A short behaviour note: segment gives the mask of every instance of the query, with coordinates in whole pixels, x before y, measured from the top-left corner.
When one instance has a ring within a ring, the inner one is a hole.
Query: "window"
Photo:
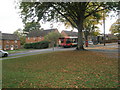
[[[28,37],[28,41],[30,38],[31,37]]]
[[[6,48],[9,48],[9,45],[6,45]]]
[[[7,43],[9,43],[9,40],[7,40]]]
[[[44,37],[40,36],[40,40],[41,39]]]
[[[67,40],[66,43],[67,44],[71,43],[71,41]]]
[[[15,45],[15,48],[18,48],[18,45]]]
[[[11,45],[10,49],[13,50],[14,50],[14,45]]]
[[[17,43],[17,40],[15,40],[15,43]]]
[[[32,38],[35,40],[36,40],[36,37]]]
[[[11,47],[14,47],[12,44]]]
[[[72,42],[70,41],[72,40],[68,39],[66,40],[66,44],[68,44]]]
[[[64,39],[61,39],[61,43],[64,43]]]

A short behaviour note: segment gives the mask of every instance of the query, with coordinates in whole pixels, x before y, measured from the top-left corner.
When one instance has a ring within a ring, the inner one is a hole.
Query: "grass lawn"
[[[61,51],[63,52],[58,52],[48,53],[37,55],[29,56],[13,59],[7,60],[3,60],[3,84],[3,88],[117,88],[118,84],[118,62],[117,58],[112,58],[108,57],[102,53],[98,53],[90,51]]]

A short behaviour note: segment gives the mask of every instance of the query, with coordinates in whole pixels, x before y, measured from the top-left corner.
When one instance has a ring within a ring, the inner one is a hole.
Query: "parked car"
[[[120,44],[120,40],[118,40],[118,44]]]
[[[8,52],[1,50],[0,51],[0,57],[7,57],[8,56]]]
[[[90,45],[93,45],[93,42],[92,41],[88,41],[89,46]]]

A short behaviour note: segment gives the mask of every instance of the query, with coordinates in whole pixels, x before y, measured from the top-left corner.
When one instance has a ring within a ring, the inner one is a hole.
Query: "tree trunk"
[[[79,50],[84,50],[83,43],[83,36],[82,31],[78,31],[78,45],[76,49]]]
[[[78,25],[78,44],[76,49],[79,50],[85,50],[83,46],[83,32],[82,34],[83,28],[83,20],[81,19],[79,24]]]

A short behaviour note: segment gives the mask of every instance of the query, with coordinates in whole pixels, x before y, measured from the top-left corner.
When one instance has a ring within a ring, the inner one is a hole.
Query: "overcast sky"
[[[14,0],[2,0],[0,3],[0,31],[2,31],[2,33],[12,33],[16,30],[20,28],[23,29],[22,19],[20,17],[18,13],[18,10],[15,9],[15,5]],[[109,33],[109,29],[111,25],[112,24],[116,21],[117,17],[111,18],[110,17],[106,19],[106,33]],[[58,30],[62,31],[60,30],[65,29],[64,25],[60,24],[56,24],[58,25],[54,25],[54,28],[58,28]],[[50,25],[47,24],[49,23],[42,25],[43,28],[48,29],[49,29]],[[101,26],[99,25],[101,32],[102,34],[103,30],[103,26]]]

